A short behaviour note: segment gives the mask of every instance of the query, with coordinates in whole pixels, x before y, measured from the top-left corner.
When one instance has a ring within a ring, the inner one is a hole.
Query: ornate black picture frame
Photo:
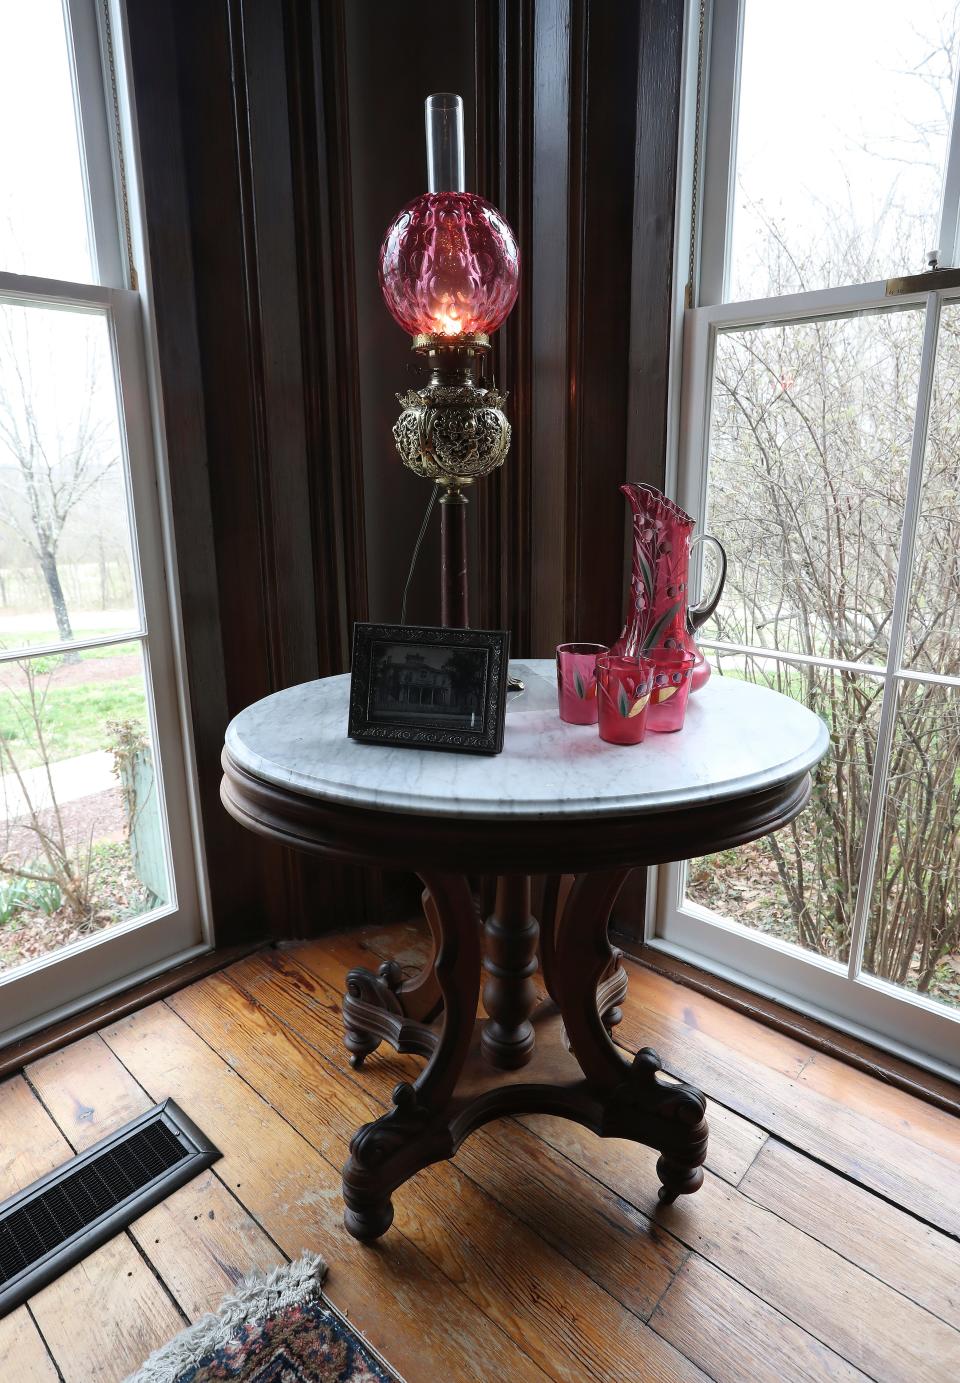
[[[510,632],[502,631],[355,623],[348,735],[358,741],[424,749],[487,754],[498,754],[503,747]]]

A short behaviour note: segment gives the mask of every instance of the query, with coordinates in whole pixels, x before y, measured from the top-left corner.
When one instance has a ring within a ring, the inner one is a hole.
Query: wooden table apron
[[[420,1168],[453,1155],[462,1140],[485,1121],[513,1112],[546,1112],[575,1119],[600,1135],[628,1138],[658,1150],[662,1201],[700,1188],[707,1145],[706,1101],[692,1086],[662,1080],[658,1055],[645,1047],[630,1062],[611,1039],[628,979],[607,936],[608,915],[629,869],[718,851],[765,835],[787,824],[803,809],[812,789],[806,768],[777,784],[703,803],[624,814],[541,818],[422,814],[340,804],[270,783],[238,764],[224,749],[222,799],[228,811],[246,827],[294,848],[363,865],[414,869],[425,885],[424,907],[434,940],[434,960],[417,978],[404,983],[396,963],[350,971],[344,1003],[345,1041],[356,1067],[385,1039],[399,1050],[430,1058],[418,1080],[395,1087],[392,1110],[357,1131],[343,1173],[346,1227],[356,1238],[370,1242],[385,1232],[393,1219],[392,1192]],[[497,874],[497,902],[481,928],[467,875]],[[529,877],[550,876],[541,920],[531,917]],[[538,1004],[533,980],[538,964],[550,999]],[[481,977],[486,1021],[477,1019]]]

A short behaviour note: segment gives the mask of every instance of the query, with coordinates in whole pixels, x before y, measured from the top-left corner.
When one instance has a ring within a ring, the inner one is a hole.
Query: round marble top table
[[[423,905],[434,943],[434,958],[419,976],[405,982],[396,963],[349,972],[344,1003],[345,1042],[356,1067],[383,1042],[430,1058],[416,1082],[397,1085],[391,1111],[356,1132],[344,1171],[345,1224],[358,1239],[372,1241],[390,1227],[393,1191],[424,1165],[451,1156],[469,1131],[504,1113],[549,1112],[576,1119],[600,1135],[627,1137],[660,1150],[661,1200],[699,1189],[707,1142],[704,1097],[690,1086],[662,1081],[657,1053],[645,1047],[629,1062],[610,1038],[628,985],[620,954],[607,941],[607,918],[631,868],[711,853],[767,834],[792,821],[810,797],[810,771],[829,748],[828,731],[817,715],[771,690],[715,676],[690,699],[682,732],[648,736],[640,746],[613,746],[600,741],[596,727],[567,725],[558,718],[553,661],[512,662],[527,690],[509,701],[503,752],[490,757],[355,743],[347,738],[349,676],[324,679],[278,692],[241,712],[227,728],[221,796],[228,811],[250,829],[299,849],[356,863],[414,870],[424,882]],[[496,903],[481,929],[470,879],[497,875]],[[547,876],[539,923],[530,913],[530,875]],[[476,1019],[482,977],[485,1018]]]

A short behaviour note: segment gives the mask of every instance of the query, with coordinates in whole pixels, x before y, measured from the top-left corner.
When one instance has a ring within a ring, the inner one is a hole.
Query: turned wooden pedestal
[[[357,1238],[369,1242],[384,1233],[393,1219],[391,1193],[424,1165],[451,1157],[470,1131],[503,1114],[546,1112],[573,1118],[598,1134],[630,1138],[660,1150],[661,1201],[699,1189],[708,1138],[704,1096],[687,1085],[659,1081],[660,1059],[646,1047],[629,1064],[609,1037],[628,983],[619,955],[607,942],[607,918],[627,870],[616,870],[577,877],[563,908],[556,908],[540,927],[530,913],[530,878],[516,874],[499,877],[495,908],[482,927],[465,877],[423,875],[437,951],[433,962],[413,986],[403,987],[396,964],[387,961],[376,974],[359,968],[349,972],[343,1008],[346,1043],[356,1067],[384,1040],[399,1051],[429,1056],[427,1068],[415,1084],[400,1083],[393,1092],[393,1110],[357,1131],[343,1175],[346,1227]],[[442,1007],[430,1022],[425,1019],[426,974],[435,976]],[[538,1004],[534,981],[538,960],[549,999]],[[484,1018],[476,1018],[482,973]]]
[[[611,1039],[627,979],[606,932],[610,910],[629,869],[712,853],[774,831],[796,817],[810,794],[809,770],[828,748],[827,727],[806,709],[768,690],[715,678],[691,699],[682,733],[652,736],[632,749],[603,744],[593,726],[566,726],[557,719],[554,664],[538,661],[513,666],[528,689],[508,710],[504,752],[492,759],[356,744],[346,739],[349,678],[332,678],[279,692],[242,712],[228,728],[221,795],[228,812],[247,827],[286,845],[353,864],[413,870],[421,877],[435,955],[421,974],[405,982],[396,963],[349,972],[344,1003],[345,1041],[356,1067],[384,1042],[428,1059],[418,1079],[395,1087],[392,1110],[356,1132],[343,1173],[346,1227],[360,1240],[375,1240],[392,1223],[392,1192],[425,1165],[450,1157],[473,1129],[505,1113],[544,1112],[577,1120],[600,1135],[628,1138],[657,1150],[662,1200],[699,1189],[707,1142],[704,1099],[695,1089],[662,1076],[657,1053],[645,1047],[630,1059]],[[480,918],[467,879],[483,875],[499,879],[491,915]],[[529,878],[547,876],[542,917],[531,916]],[[548,998],[538,1003],[537,970]]]

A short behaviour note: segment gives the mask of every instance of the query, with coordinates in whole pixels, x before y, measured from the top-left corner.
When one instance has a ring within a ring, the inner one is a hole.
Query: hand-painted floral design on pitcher
[[[693,639],[694,632],[710,617],[719,602],[726,573],[726,557],[721,544],[710,535],[704,535],[690,543],[695,520],[658,490],[649,485],[626,484],[621,487],[633,510],[633,561],[629,604],[623,632],[613,648],[614,653],[637,656],[656,648],[682,649],[694,654],[697,664],[694,670],[691,690],[697,690],[710,676],[710,668]],[[687,605],[691,547],[701,540],[715,543],[721,558],[720,578],[712,594],[693,609]]]

